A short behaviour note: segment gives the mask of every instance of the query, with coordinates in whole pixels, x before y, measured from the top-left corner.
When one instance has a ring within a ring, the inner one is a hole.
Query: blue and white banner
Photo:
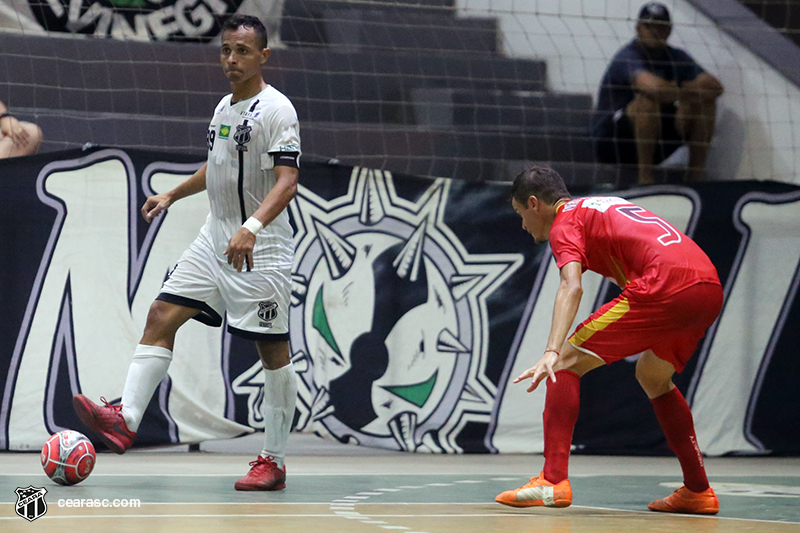
[[[271,43],[278,37],[284,0],[0,0],[0,30],[19,32],[29,35],[79,35],[128,41],[161,41],[208,42],[218,36],[226,19],[234,14],[254,15],[260,18],[267,28]]]
[[[440,453],[542,451],[543,389],[531,394],[509,380],[539,359],[548,335],[558,274],[547,245],[535,245],[510,207],[506,185],[416,178],[370,169],[305,163],[296,200],[290,206],[296,244],[290,327],[292,359],[300,377],[295,430],[314,432],[342,442],[400,450]],[[49,435],[64,428],[86,431],[72,411],[71,396],[77,393],[117,402],[149,308],[167,272],[196,235],[209,209],[205,193],[181,200],[150,226],[143,221],[138,210],[147,195],[172,189],[203,163],[190,157],[97,148],[0,161],[1,217],[0,299],[6,306],[0,327],[0,450],[38,450]],[[705,249],[718,269],[727,294],[723,313],[676,382],[692,404],[700,445],[706,453],[800,453],[800,399],[793,388],[800,376],[797,348],[800,335],[800,188],[778,183],[737,182],[645,188],[623,194],[680,227]],[[187,443],[235,436],[262,429],[263,377],[253,343],[190,320],[177,335],[173,364],[149,405],[136,445]],[[582,381],[582,405],[574,440],[578,452],[655,454],[668,451],[649,403],[634,378],[633,357],[589,373]],[[599,277],[587,272],[579,320],[616,293]]]

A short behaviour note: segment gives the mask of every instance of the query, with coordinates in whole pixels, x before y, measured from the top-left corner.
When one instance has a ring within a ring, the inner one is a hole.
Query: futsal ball
[[[52,435],[47,441],[41,450],[41,464],[48,477],[57,483],[63,485],[74,485],[86,479],[93,470],[96,460],[96,455],[94,447],[90,440],[80,432],[69,430],[64,430]]]

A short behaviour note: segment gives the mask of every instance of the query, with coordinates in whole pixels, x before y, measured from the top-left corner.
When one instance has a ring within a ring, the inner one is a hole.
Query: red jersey
[[[647,210],[624,199],[615,197],[588,197],[573,200],[557,208],[557,214],[549,235],[551,248],[559,268],[572,261],[581,262],[583,271],[592,270],[614,281],[628,292],[633,299],[656,300],[669,296],[697,283],[720,283],[715,267],[697,244],[670,224]]]

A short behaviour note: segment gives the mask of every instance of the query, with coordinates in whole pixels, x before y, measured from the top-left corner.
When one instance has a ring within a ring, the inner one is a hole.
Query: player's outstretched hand
[[[243,267],[247,265],[253,266],[253,250],[255,243],[255,235],[249,230],[243,227],[239,229],[235,235],[231,239],[227,248],[223,253],[227,256],[227,260],[228,264],[233,266],[240,273]]]
[[[145,220],[149,223],[162,212],[167,210],[172,203],[166,194],[159,194],[147,198],[141,210],[141,212]]]
[[[529,393],[534,391],[542,380],[548,377],[554,382],[556,382],[555,373],[553,369],[558,360],[558,353],[551,351],[546,351],[537,364],[526,370],[519,376],[513,380],[513,383],[518,383],[526,379],[531,378],[531,383],[527,390]]]

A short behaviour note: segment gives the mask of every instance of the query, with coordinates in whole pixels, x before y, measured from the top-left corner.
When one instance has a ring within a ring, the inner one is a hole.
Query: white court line
[[[197,514],[166,514],[144,515],[75,515],[53,516],[45,515],[36,520],[51,520],[97,518],[112,518],[116,519],[125,518],[224,518],[228,517],[235,518],[245,518],[249,517],[260,518],[268,517],[281,518],[315,518],[320,517],[329,518],[334,517],[345,518],[332,513],[328,514],[211,514],[207,515]],[[0,517],[0,520],[19,520],[18,516],[12,517]]]
[[[787,521],[732,517],[713,515],[694,515],[684,514],[664,513],[640,510],[620,509],[601,507],[572,505],[573,508],[608,511],[641,514],[656,517],[663,518],[679,516],[686,518],[693,518],[711,520],[711,519],[720,520],[740,521],[779,524],[800,524],[800,521]]]
[[[684,518],[711,519],[719,520],[797,525],[800,521],[787,521],[732,517],[713,515],[677,515],[669,513],[655,513],[651,511],[576,505],[572,505],[571,508],[647,515],[656,518],[665,518],[679,516]],[[117,518],[156,517],[187,517],[191,518],[214,517],[245,517],[249,516],[260,517],[322,517],[339,516],[335,514],[257,514],[206,514],[170,515],[166,514],[150,515],[92,515],[44,516],[39,519],[86,518],[109,517]],[[331,505],[330,501],[324,502],[151,502],[142,502],[142,505],[255,505]],[[511,516],[546,517],[547,515],[539,514],[505,513],[501,514],[487,513],[485,514],[427,514],[371,515],[375,517],[406,518],[431,517],[494,517]],[[361,506],[409,506],[413,505],[426,506],[444,505],[449,506],[473,506],[483,504],[495,506],[487,501],[475,502],[356,502]],[[0,517],[0,520],[19,519],[16,515],[15,517]],[[0,502],[0,505],[15,505],[17,502]],[[580,517],[601,517],[607,515],[580,515]]]
[[[141,505],[201,505],[205,506],[216,505],[310,505],[334,505],[351,506],[357,504],[361,506],[374,505],[392,505],[396,506],[419,505],[431,505],[474,506],[480,504],[484,504],[496,506],[496,503],[487,501],[467,502],[372,502],[346,500],[329,501],[315,502],[311,501],[307,502],[277,502],[263,501],[243,502],[239,501],[235,502],[227,502],[223,501],[211,502],[152,502],[142,501]],[[7,502],[0,502],[0,505],[14,505],[17,503],[9,501]]]
[[[43,516],[36,520],[47,520],[95,518],[199,518],[245,518],[249,517],[260,518],[303,518],[330,517],[349,518],[348,516],[330,513],[332,514],[162,514],[140,515],[135,514],[121,515],[85,515]],[[498,513],[476,514],[407,514],[389,515],[385,514],[375,515],[361,515],[370,518],[466,518],[489,517],[506,517],[540,519],[546,518],[546,515],[537,514],[509,513]],[[11,517],[0,517],[0,520],[20,520],[18,516]],[[607,515],[581,515],[581,517],[608,516]]]
[[[358,473],[346,472],[323,473],[293,472],[290,476],[295,477],[311,476],[318,477],[348,476],[371,477],[387,476],[391,477],[400,476],[436,476],[441,477],[458,475],[451,472],[427,472],[423,474],[415,473],[405,472]],[[242,473],[237,471],[227,474],[202,474],[166,473],[91,473],[92,478],[103,477],[148,477],[152,478],[165,477],[182,477],[191,478],[195,477],[208,478],[219,478],[240,477]],[[743,475],[727,475],[723,477],[744,477],[749,478],[758,477],[781,478],[795,479],[800,477],[798,474],[765,475],[754,476],[741,474]],[[10,473],[0,473],[0,477],[41,477],[45,474],[40,471],[34,472]],[[528,479],[527,477],[516,476],[518,477],[496,477],[488,478],[492,481],[508,481]],[[578,478],[609,477],[604,474],[592,474],[590,475],[571,475],[569,479]],[[649,474],[626,474],[627,477],[654,477]],[[487,477],[495,474],[475,474],[475,476]]]
[[[291,477],[310,476],[320,477],[341,476],[355,476],[366,477],[389,476],[458,476],[458,473],[449,472],[438,472],[434,471],[422,473],[396,472],[381,472],[356,473],[348,472],[324,472],[320,473],[298,472],[292,472]],[[213,477],[234,477],[241,476],[241,472],[237,471],[226,474],[203,474],[167,473],[92,473],[92,478],[101,477]],[[731,477],[756,478],[760,477],[793,479],[800,478],[800,474],[789,473],[757,475],[749,474],[721,474],[715,477]],[[36,471],[15,473],[0,473],[0,477],[40,477],[44,475],[41,470]],[[570,479],[577,478],[586,478],[609,477],[609,474],[570,474]],[[516,476],[517,477],[488,478],[493,481],[508,481],[522,479],[528,479],[528,477]],[[653,477],[652,474],[626,473],[625,477]],[[486,477],[496,474],[485,473],[487,474],[474,474],[475,476]],[[713,485],[714,476],[709,476]]]
[[[415,473],[406,472],[383,472],[363,473],[341,472],[326,473],[292,472],[291,477],[312,476],[317,477],[348,476],[369,477],[388,476],[392,477],[399,476],[435,476],[439,477],[448,476],[457,476],[460,474],[449,472],[427,472],[423,474]],[[209,477],[213,478],[220,477],[232,477],[241,476],[241,472],[236,471],[228,474],[196,474],[174,473],[92,473],[92,478],[101,477]],[[0,473],[0,477],[32,477],[30,476],[40,477],[45,476],[41,470],[34,472],[10,473]],[[494,480],[505,480],[528,479],[521,477],[511,477],[507,478],[491,478]],[[474,474],[477,476],[489,476],[495,474]],[[792,477],[790,476],[768,476],[771,477]],[[574,477],[586,477],[584,476],[571,476]]]
[[[336,517],[345,518],[344,516],[333,514],[268,514],[164,514],[142,515],[132,514],[124,515],[120,514],[112,515],[85,515],[43,516],[36,520],[48,520],[98,518],[218,518],[234,517],[238,518],[255,517],[296,518]],[[457,518],[502,517],[541,519],[548,518],[548,514],[506,513],[463,513],[459,514],[400,514],[394,515],[382,514],[369,516],[373,518]],[[620,513],[645,514],[652,517],[668,518],[678,516],[689,518],[724,520],[794,525],[800,523],[783,521],[695,515],[676,515],[668,513],[655,513],[648,511],[624,510],[598,507],[572,506],[574,508],[589,509],[615,512]],[[608,517],[604,514],[585,515],[574,516],[576,518]],[[0,517],[0,520],[19,520],[18,516],[11,517]],[[561,518],[569,515],[559,514]]]

